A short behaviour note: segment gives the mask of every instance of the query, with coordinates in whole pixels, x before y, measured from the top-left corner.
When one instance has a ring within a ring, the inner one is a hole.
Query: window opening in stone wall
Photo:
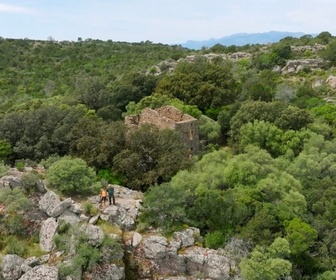
[[[189,139],[192,140],[193,140],[193,132],[191,129],[189,132]]]

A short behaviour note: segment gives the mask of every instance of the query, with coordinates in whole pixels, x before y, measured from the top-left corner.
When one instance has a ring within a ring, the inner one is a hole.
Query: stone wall
[[[180,135],[191,154],[195,154],[199,148],[199,139],[197,119],[196,119],[189,115],[184,113],[172,106],[165,106],[155,110],[148,108],[146,108],[138,115],[127,116],[125,119],[126,124],[131,127],[138,126],[146,123],[156,125],[160,129],[173,129],[177,131]]]

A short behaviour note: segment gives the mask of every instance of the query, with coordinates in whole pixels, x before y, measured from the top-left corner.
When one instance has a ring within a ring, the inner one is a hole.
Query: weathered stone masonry
[[[174,129],[179,133],[191,154],[196,154],[199,148],[199,143],[198,124],[196,119],[189,115],[184,113],[172,106],[165,106],[154,110],[149,108],[145,108],[139,115],[133,115],[125,117],[125,123],[129,126],[138,126],[147,123],[156,125],[160,129]]]

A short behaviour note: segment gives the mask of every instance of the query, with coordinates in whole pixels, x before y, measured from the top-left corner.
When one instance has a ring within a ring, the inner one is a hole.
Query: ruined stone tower
[[[189,115],[184,113],[172,106],[165,106],[154,110],[149,108],[144,108],[139,115],[133,115],[125,117],[125,123],[130,127],[139,125],[147,123],[155,125],[160,129],[173,129],[179,133],[182,139],[190,153],[192,155],[198,152],[199,146],[199,141],[198,126],[197,119]]]

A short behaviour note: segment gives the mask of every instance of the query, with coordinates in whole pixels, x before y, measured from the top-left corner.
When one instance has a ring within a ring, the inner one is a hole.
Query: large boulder
[[[24,262],[24,259],[14,254],[9,254],[4,256],[3,255],[2,260],[0,266],[0,280],[2,276],[4,280],[18,280],[22,273],[22,269],[21,268]]]
[[[31,279],[38,280],[58,280],[58,269],[55,267],[50,266],[46,265],[41,265],[33,268],[23,275],[19,280],[33,280]]]
[[[50,217],[53,212],[53,211],[61,202],[61,201],[58,195],[55,193],[51,191],[46,192],[39,202],[39,207],[42,211],[46,212]]]
[[[49,218],[43,222],[42,225],[40,232],[40,249],[46,252],[50,252],[52,249],[54,245],[53,240],[53,238],[56,232],[57,226],[58,228],[58,223],[55,218]]]
[[[80,217],[76,215],[76,214],[69,210],[65,210],[58,218],[57,220],[60,221],[62,220],[72,225],[74,225],[80,223],[81,221]]]
[[[82,230],[85,232],[89,239],[88,243],[93,246],[98,246],[102,244],[104,237],[104,233],[102,229],[98,226],[92,225],[93,224],[88,224],[84,226],[83,225]]]
[[[165,257],[167,252],[167,247],[168,243],[166,238],[162,236],[158,236],[154,235],[146,238],[143,242],[143,248],[145,255],[146,258],[151,259],[161,259]]]
[[[72,206],[72,199],[70,198],[68,198],[62,201],[58,204],[56,205],[54,209],[51,210],[50,215],[52,217],[57,217],[61,215],[71,204]]]
[[[330,75],[327,79],[326,82],[332,89],[336,89],[336,76],[334,76]]]

